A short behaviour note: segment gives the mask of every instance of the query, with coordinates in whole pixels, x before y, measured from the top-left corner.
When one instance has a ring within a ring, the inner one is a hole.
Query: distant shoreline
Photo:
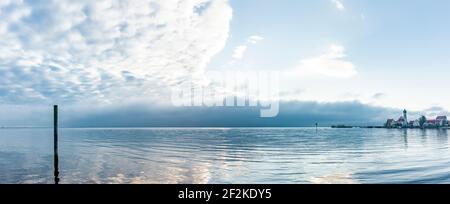
[[[337,126],[317,126],[319,127],[311,126],[281,126],[277,127],[273,126],[273,127],[269,126],[265,127],[62,127],[58,129],[291,129],[310,128],[312,129],[315,128],[346,129],[354,129],[358,128],[363,129],[434,129],[445,130],[450,129],[450,127],[430,128],[389,128],[382,126],[354,126],[341,125]],[[0,131],[2,129],[52,129],[52,127],[0,127]]]
[[[450,127],[425,127],[427,128],[412,127],[402,128],[404,127],[396,128],[392,128],[381,126],[352,126],[342,125],[338,125],[336,126],[331,126],[331,128],[336,129],[348,129],[357,128],[374,129],[438,129],[445,130],[450,129]]]

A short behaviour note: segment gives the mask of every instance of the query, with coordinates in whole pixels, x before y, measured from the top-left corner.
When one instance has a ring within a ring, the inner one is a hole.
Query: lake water
[[[376,129],[354,129],[302,128],[259,128],[183,129],[61,129],[59,146],[61,183],[202,183],[236,184],[247,183],[286,183],[290,184],[305,183],[450,183],[450,144],[447,130],[398,130]],[[52,129],[0,129],[0,183],[53,183],[53,142]]]

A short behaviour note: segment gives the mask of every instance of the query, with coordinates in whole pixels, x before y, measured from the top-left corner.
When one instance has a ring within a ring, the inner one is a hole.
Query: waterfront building
[[[395,121],[394,119],[388,119],[386,123],[385,122],[385,127],[388,128],[393,128],[395,124],[394,125]]]
[[[425,128],[434,128],[438,127],[437,122],[437,120],[427,120],[424,125]]]
[[[416,120],[414,121],[413,122],[413,123],[412,127],[415,128],[420,128],[421,127],[420,120]]]
[[[447,117],[445,116],[438,116],[436,119],[436,123],[437,123],[436,125],[440,127],[446,126],[448,123]]]
[[[420,122],[419,120],[412,120],[414,121],[410,121],[408,124],[408,128],[420,128],[421,127]]]
[[[407,127],[407,122],[404,117],[405,116],[401,116],[396,122],[396,125],[394,126],[399,127]]]

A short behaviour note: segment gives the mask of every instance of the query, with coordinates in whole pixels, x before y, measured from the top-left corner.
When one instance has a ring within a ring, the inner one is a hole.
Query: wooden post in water
[[[55,184],[59,184],[59,166],[58,149],[58,106],[56,105],[54,105],[54,178]]]

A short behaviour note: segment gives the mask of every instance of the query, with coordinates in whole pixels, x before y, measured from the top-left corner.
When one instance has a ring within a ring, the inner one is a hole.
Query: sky
[[[419,1],[320,0],[314,1],[296,0],[82,0],[0,0],[0,125],[44,125],[48,123],[47,114],[49,105],[58,104],[67,110],[67,124],[74,126],[95,126],[93,121],[105,121],[97,126],[212,126],[258,126],[308,125],[320,120],[327,124],[340,122],[357,123],[379,123],[389,117],[397,117],[404,108],[417,115],[424,114],[431,117],[448,113],[450,106],[447,81],[450,74],[450,29],[448,25],[450,2],[445,0]],[[279,72],[280,78],[280,117],[267,120],[260,119],[251,108],[247,109],[173,108],[169,102],[171,88],[189,79],[207,76],[209,72],[231,70],[252,72],[265,71]],[[213,113],[217,113],[217,119],[207,119]],[[140,112],[141,118],[132,117]]]
[[[274,69],[290,73],[291,78],[286,76],[285,91],[301,90],[303,92],[293,97],[299,100],[311,100],[327,102],[357,100],[367,104],[380,106],[421,110],[436,106],[450,108],[450,95],[446,94],[448,77],[450,73],[450,27],[446,25],[450,15],[446,10],[450,7],[449,1],[435,1],[431,3],[423,1],[398,1],[392,2],[357,0],[333,1],[329,0],[309,1],[266,1],[259,3],[255,0],[231,1],[234,12],[234,18],[231,24],[231,36],[223,55],[219,55],[212,64],[219,68],[233,50],[245,41],[246,36],[258,35],[265,39],[255,45],[251,45],[238,65],[245,69]]]

